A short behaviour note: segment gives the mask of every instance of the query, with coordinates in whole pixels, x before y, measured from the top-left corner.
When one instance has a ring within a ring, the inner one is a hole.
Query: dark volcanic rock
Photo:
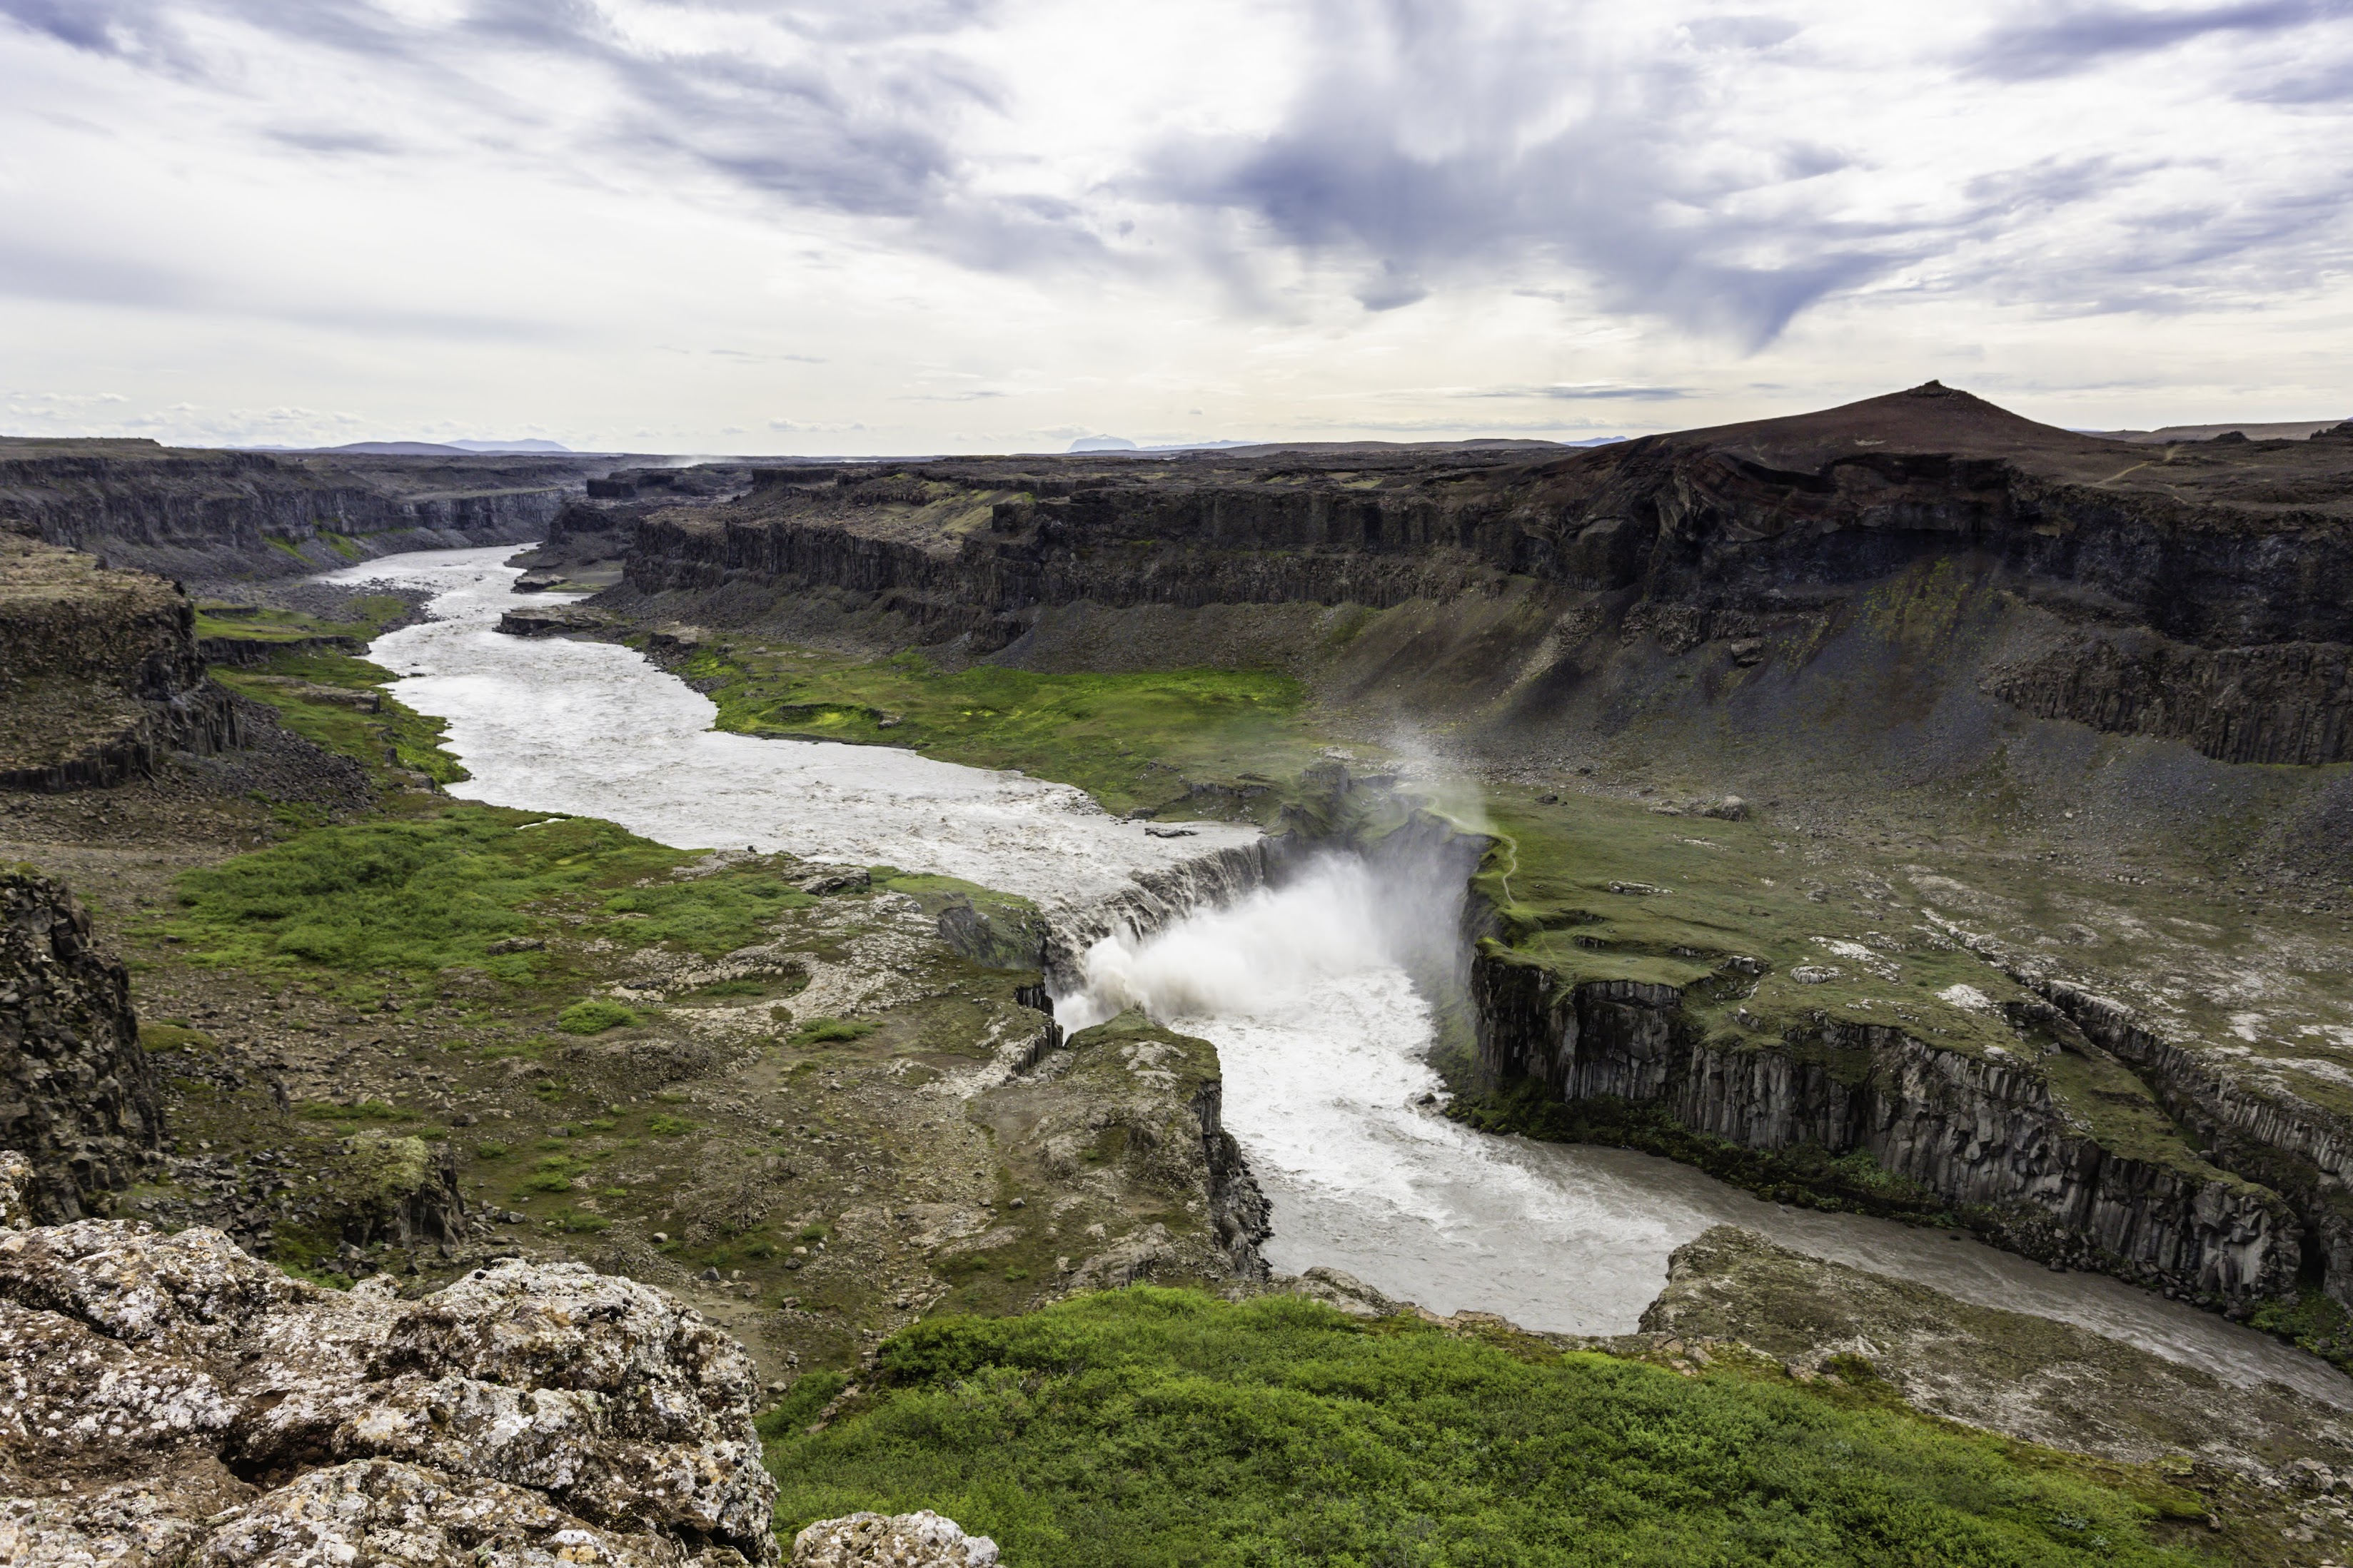
[[[26,1199],[35,1218],[47,1223],[78,1218],[92,1206],[104,1208],[104,1193],[130,1184],[161,1138],[161,1116],[156,1085],[140,1044],[124,969],[94,947],[89,914],[65,887],[24,868],[0,870],[0,1144],[23,1152],[34,1164]]]
[[[1684,1128],[1755,1150],[1866,1151],[1878,1168],[1930,1194],[1994,1239],[2017,1250],[2209,1297],[2257,1300],[2291,1290],[2303,1258],[2297,1217],[2279,1194],[2221,1170],[2147,1163],[2107,1149],[2075,1127],[2024,1058],[1987,1059],[1926,1045],[1901,1029],[1825,1019],[1813,1038],[1756,1048],[1706,1041],[1682,1013],[1676,988],[1620,980],[1566,985],[1547,968],[1483,951],[1472,963],[1481,1070],[1492,1081],[1534,1080],[1564,1102],[1597,1100],[1662,1110]],[[2056,1018],[2077,1051],[2101,1048]]]
[[[279,454],[168,448],[145,440],[0,440],[0,527],[107,555],[113,561],[190,580],[301,575],[395,552],[528,541],[539,537],[566,499],[579,494],[587,476],[609,469],[612,460],[566,456],[398,457],[353,454]]]
[[[520,637],[537,637],[606,630],[613,625],[610,616],[573,605],[556,605],[504,611],[495,629],[503,634]]]
[[[0,787],[60,790],[111,785],[152,773],[167,751],[212,753],[240,743],[243,721],[229,693],[207,681],[194,634],[194,607],[176,585],[145,574],[111,569],[90,556],[0,533]]]
[[[2138,631],[2122,674],[2095,640],[1995,689],[2040,715],[2183,740],[2228,760],[2338,761],[2353,756],[2333,664],[2353,637],[2353,447],[2332,440],[2137,446],[2047,427],[1936,384],[1817,414],[1658,437],[1574,452],[1470,448],[1202,453],[1176,458],[955,459],[816,477],[817,470],[766,470],[741,501],[651,511],[638,523],[626,575],[636,595],[702,601],[691,617],[723,623],[785,596],[828,596],[843,613],[881,612],[930,642],[961,638],[975,654],[1003,648],[1064,607],[1472,605],[1510,592],[1546,595],[1528,613],[1588,637],[1611,625],[1649,633],[1671,654],[1735,638],[1738,668],[1765,664],[1774,626],[1836,616],[1874,586],[1939,562],[2070,620]],[[2243,688],[2260,715],[2241,715],[2232,692]]]

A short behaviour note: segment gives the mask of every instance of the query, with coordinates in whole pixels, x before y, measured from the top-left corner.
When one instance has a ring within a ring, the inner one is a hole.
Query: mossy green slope
[[[916,653],[865,662],[810,650],[707,645],[677,668],[719,704],[718,728],[748,734],[890,744],[968,765],[1017,769],[1084,788],[1111,810],[1183,807],[1190,784],[1210,782],[1243,791],[1294,776],[1319,754],[1303,688],[1287,676],[1258,669],[1197,669],[1134,674],[1054,674],[984,664],[951,672]]]
[[[2137,1470],[2084,1462],[1922,1418],[1877,1386],[1798,1387],[1773,1363],[1723,1364],[1698,1378],[1504,1333],[1466,1337],[1404,1317],[1362,1324],[1312,1302],[1277,1295],[1235,1306],[1191,1292],[1142,1288],[1081,1298],[1019,1319],[934,1321],[903,1331],[881,1350],[874,1388],[814,1436],[793,1430],[815,1410],[779,1410],[767,1458],[780,1482],[779,1531],[862,1507],[890,1512],[931,1506],[997,1540],[1008,1561],[1035,1568],[1320,1565],[1799,1564],[2188,1564],[2207,1559],[2167,1542],[2178,1520],[2203,1514],[2198,1500]]]
[[[197,963],[265,971],[309,968],[350,973],[476,965],[504,979],[524,981],[543,966],[539,953],[526,951],[492,952],[495,944],[522,942],[562,915],[608,924],[627,920],[631,941],[717,954],[755,938],[767,917],[816,900],[767,869],[751,868],[671,879],[700,858],[642,839],[610,823],[478,805],[451,805],[424,818],[374,818],[314,830],[181,879],[178,914],[167,925]]]

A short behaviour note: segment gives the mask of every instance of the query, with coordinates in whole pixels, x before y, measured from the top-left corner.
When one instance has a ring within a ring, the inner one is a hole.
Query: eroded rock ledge
[[[210,753],[240,744],[243,723],[231,694],[207,680],[194,630],[195,608],[176,584],[142,573],[111,570],[99,559],[0,531],[0,788],[59,790],[113,785],[152,773],[168,751]]]
[[[337,1293],[288,1277],[203,1226],[168,1236],[142,1224],[82,1221],[0,1235],[0,1562],[118,1563],[147,1568],[397,1561],[422,1568],[570,1563],[672,1568],[774,1562],[773,1491],[752,1422],[753,1364],[733,1340],[658,1289],[574,1265],[494,1264],[417,1301],[402,1301],[385,1279]],[[29,1169],[19,1156],[0,1154],[0,1189],[20,1185]],[[0,1194],[0,1212],[17,1212],[14,1191]]]

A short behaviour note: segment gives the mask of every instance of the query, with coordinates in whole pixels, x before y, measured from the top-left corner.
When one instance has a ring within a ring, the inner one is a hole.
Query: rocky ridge
[[[2329,762],[2351,756],[2342,687],[2353,551],[2345,542],[2353,445],[2334,438],[2137,446],[2051,428],[1935,384],[1815,415],[1657,437],[1567,454],[1495,451],[1195,454],[1174,459],[955,459],[863,470],[766,469],[740,501],[632,514],[625,572],[629,594],[717,625],[773,613],[819,625],[816,605],[782,610],[779,595],[815,596],[844,616],[882,616],[917,640],[988,652],[1029,637],[1047,658],[1061,627],[1103,609],[1190,612],[1242,605],[1396,609],[1414,602],[1516,601],[1507,618],[1524,650],[1553,636],[1547,665],[1585,668],[1611,659],[1609,632],[1646,633],[1672,655],[1754,639],[1803,666],[1867,585],[1936,565],[2034,606],[1979,655],[1986,691],[2032,713],[2123,732],[2174,737],[2231,762]],[[1458,667],[1479,652],[1422,633],[1423,651]]]
[[[194,607],[177,585],[142,573],[111,569],[88,555],[0,532],[0,788],[58,790],[118,784],[126,778],[153,773],[169,751],[213,753],[240,742],[243,720],[230,694],[207,681],[195,637]]]
[[[612,468],[613,459],[569,457],[406,457],[345,454],[283,454],[173,448],[144,440],[0,440],[0,532],[9,530],[185,581],[299,576],[393,552],[530,541],[540,537],[566,500],[581,493],[587,478]]]

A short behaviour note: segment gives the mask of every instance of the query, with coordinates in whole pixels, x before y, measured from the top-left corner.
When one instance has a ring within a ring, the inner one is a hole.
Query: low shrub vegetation
[[[547,913],[586,913],[594,926],[624,924],[629,942],[719,954],[754,941],[776,911],[811,902],[810,897],[758,867],[669,879],[697,858],[638,837],[611,823],[460,805],[424,818],[376,819],[309,830],[276,846],[183,876],[178,886],[179,910],[167,928],[201,964],[267,971],[312,968],[352,974],[471,967],[518,982],[537,973],[546,955],[526,945]]]
[[[1797,1386],[1770,1363],[1721,1366],[1696,1379],[1602,1354],[1560,1353],[1522,1336],[1464,1337],[1403,1317],[1365,1324],[1299,1298],[1270,1297],[1234,1306],[1195,1292],[1143,1288],[1081,1298],[1018,1319],[934,1319],[886,1342],[867,1393],[817,1435],[802,1429],[843,1385],[806,1380],[764,1421],[785,1538],[810,1521],[867,1508],[888,1513],[930,1506],[995,1539],[1024,1568],[1176,1568],[1179,1565],[1402,1564],[1470,1568],[1564,1564],[1966,1565],[2188,1564],[2205,1560],[2158,1540],[2162,1520],[2202,1512],[2195,1498],[2129,1469],[2082,1461],[1921,1417],[1874,1384]]]
[[[608,1000],[591,999],[582,1001],[565,1008],[557,1016],[557,1027],[565,1032],[576,1035],[594,1035],[636,1023],[638,1016],[627,1006]]]
[[[871,1023],[855,1022],[827,1016],[809,1019],[801,1024],[792,1037],[792,1044],[801,1046],[854,1042],[872,1033],[875,1026]]]

